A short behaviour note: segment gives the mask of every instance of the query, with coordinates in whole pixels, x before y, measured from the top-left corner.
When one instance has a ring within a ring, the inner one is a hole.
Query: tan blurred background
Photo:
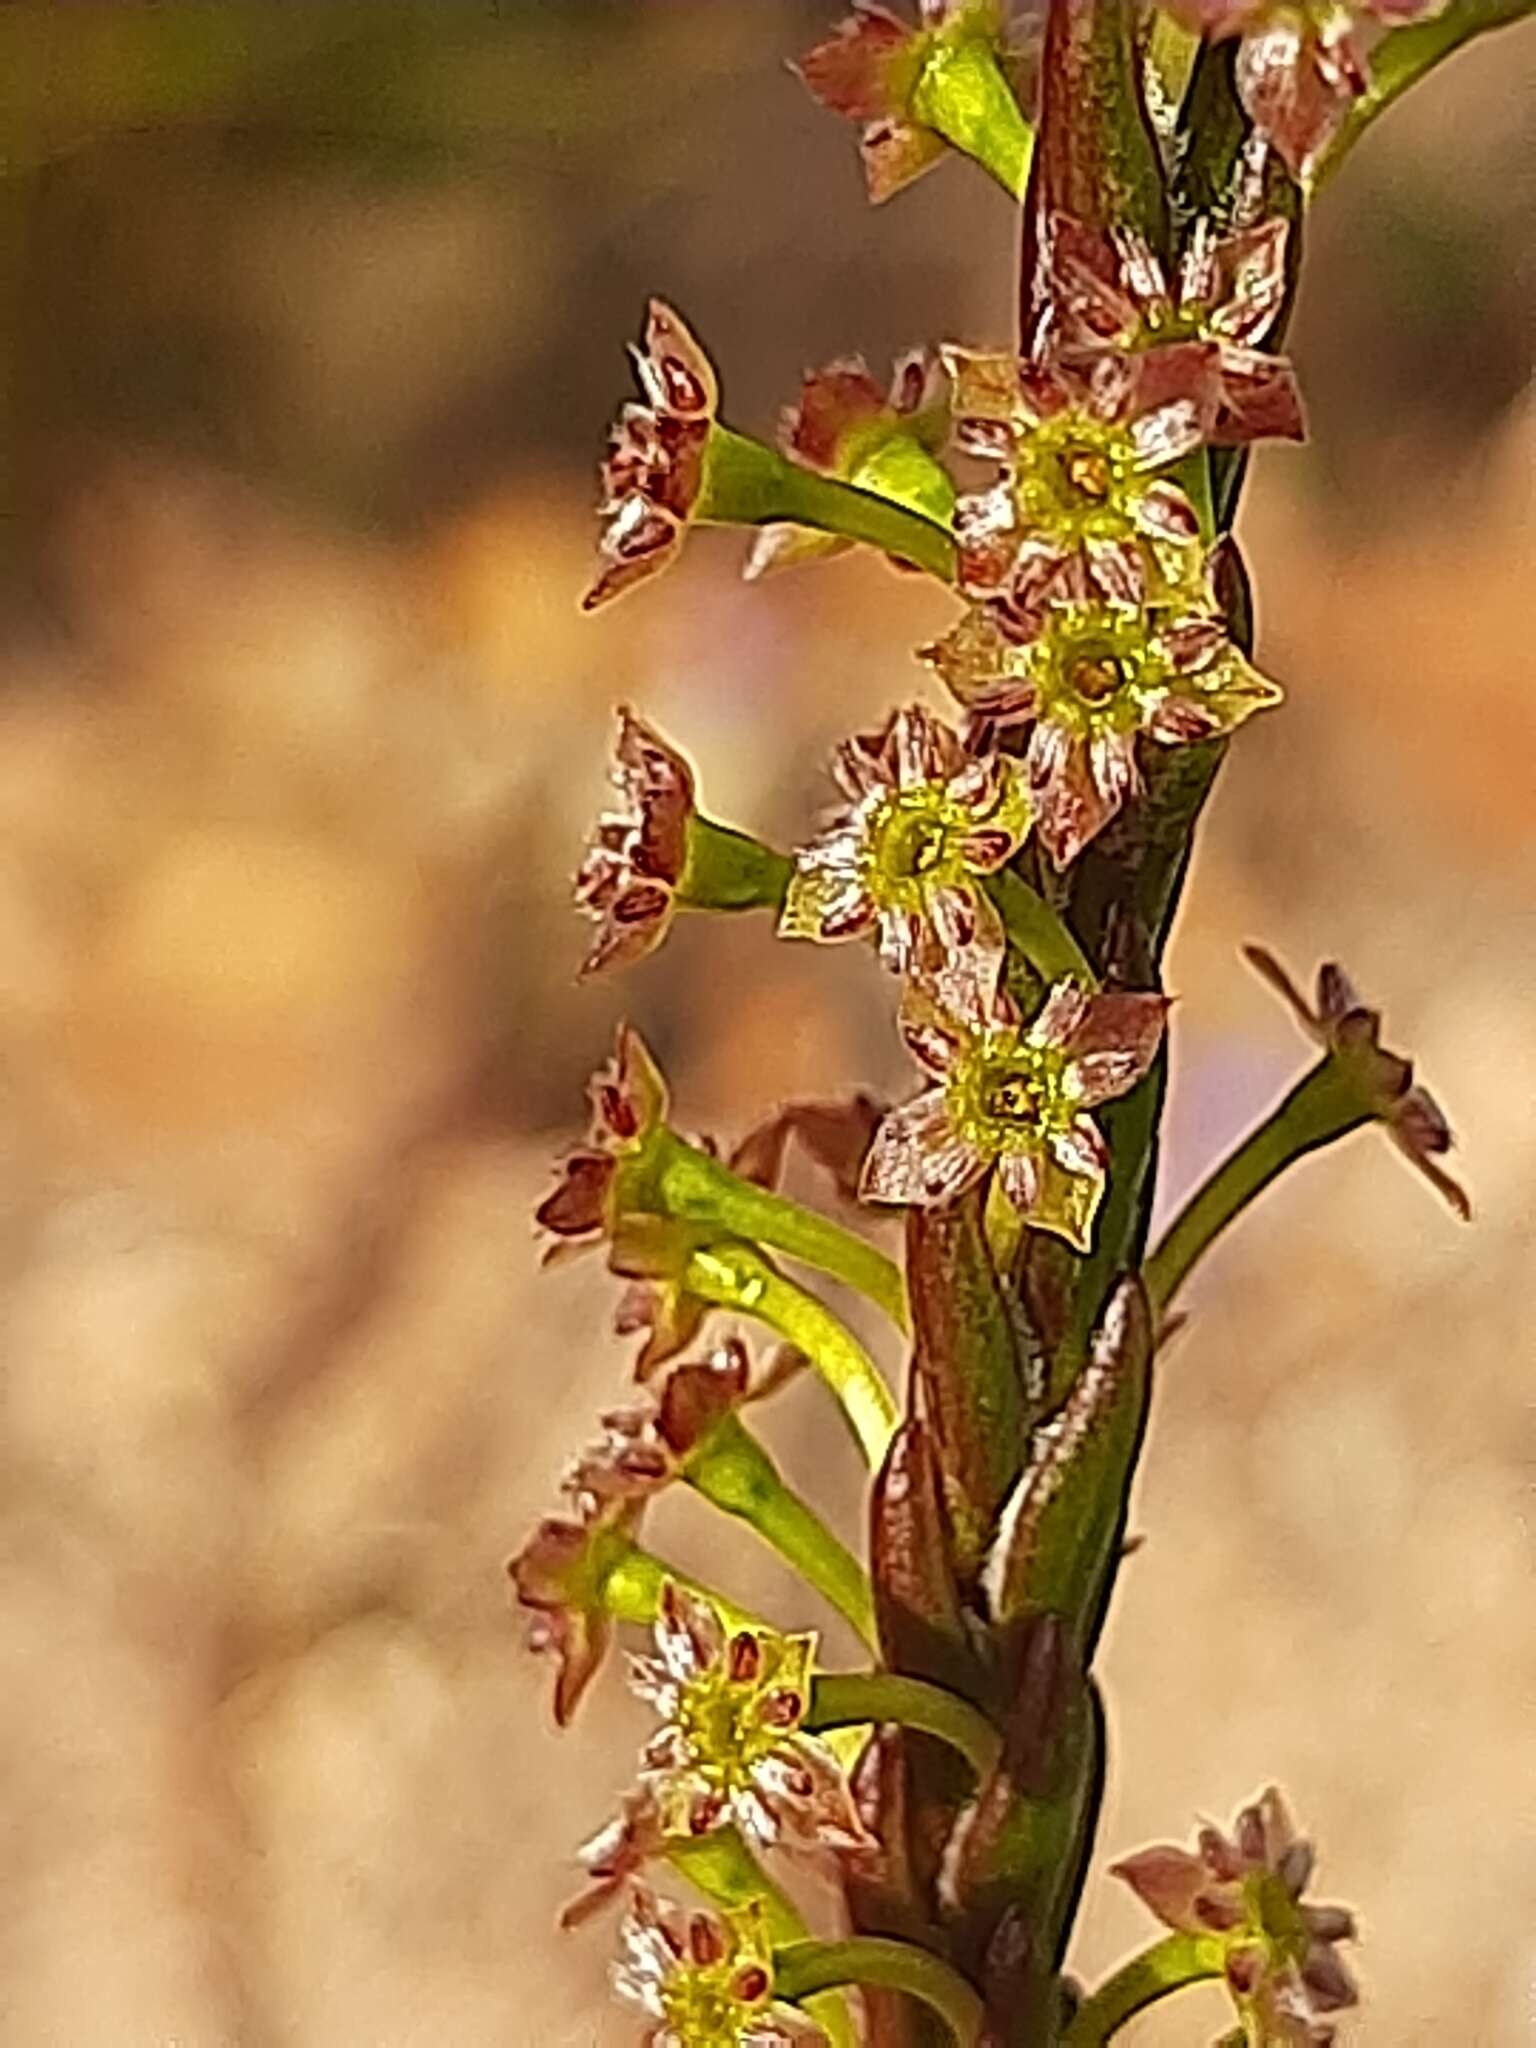
[[[578,990],[566,878],[601,789],[608,706],[629,697],[691,749],[713,810],[787,837],[822,804],[828,740],[923,684],[909,649],[944,622],[943,600],[865,560],[745,588],[732,536],[702,535],[668,582],[583,623],[593,466],[646,291],[675,298],[725,365],[730,419],[764,433],[804,366],[851,347],[876,361],[923,335],[1007,336],[1011,210],[958,164],[879,215],[864,208],[848,134],[809,106],[781,64],[824,23],[820,2],[6,6],[0,13],[5,554],[0,744],[0,1042],[4,1095],[0,2036],[7,2048],[567,2048],[636,2036],[605,2004],[606,1930],[555,1938],[574,1843],[606,1815],[644,1721],[614,1678],[557,1744],[501,1566],[628,1368],[596,1266],[539,1276],[528,1213],[621,1007],[668,1059],[685,1122],[729,1132],[782,1095],[907,1083],[873,962],[771,945],[762,924],[687,929],[628,982]],[[1296,339],[1318,445],[1259,457],[1243,528],[1260,590],[1261,652],[1291,701],[1242,737],[1211,813],[1170,975],[1180,998],[1167,1191],[1173,1198],[1297,1072],[1304,1047],[1236,954],[1260,936],[1299,968],[1343,956],[1449,1107],[1480,1214],[1463,1230],[1372,1133],[1297,1174],[1203,1274],[1165,1377],[1104,1667],[1115,1742],[1100,1861],[1281,1781],[1324,1846],[1319,1891],[1360,1907],[1367,2002],[1345,2037],[1376,2048],[1536,2043],[1536,1033],[1536,682],[1531,659],[1536,27],[1467,54],[1371,139],[1320,208]],[[810,1386],[772,1418],[785,1461],[851,1525],[851,1462]],[[804,1616],[759,1559],[670,1502],[658,1527],[790,1621]],[[1096,1879],[1074,1954],[1091,1974],[1148,1932],[1130,1901]],[[1129,2039],[1201,2043],[1221,2012],[1191,1996]]]

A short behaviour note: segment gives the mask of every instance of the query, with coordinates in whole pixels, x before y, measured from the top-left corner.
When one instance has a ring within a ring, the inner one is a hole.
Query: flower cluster
[[[1335,2034],[1326,2016],[1353,2005],[1359,1994],[1336,1945],[1354,1937],[1354,1921],[1347,1909],[1302,1903],[1314,1862],[1312,1847],[1296,1833],[1279,1791],[1271,1787],[1238,1813],[1230,1837],[1209,1823],[1200,1829],[1194,1853],[1171,1845],[1151,1847],[1110,1866],[1162,1922],[1173,1930],[1219,1941],[1224,1975],[1244,2026],[1239,2039],[1269,2048],[1328,2048]]]

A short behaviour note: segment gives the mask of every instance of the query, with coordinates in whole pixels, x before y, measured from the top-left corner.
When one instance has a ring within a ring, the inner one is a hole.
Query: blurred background
[[[666,582],[583,622],[595,464],[647,291],[678,302],[723,364],[730,420],[765,435],[805,367],[856,348],[876,366],[921,337],[1007,338],[1014,221],[980,174],[952,163],[882,213],[865,208],[850,131],[815,110],[782,65],[825,27],[821,0],[56,5],[0,8],[0,540],[0,1083],[4,1104],[0,1598],[0,2039],[10,2048],[480,2048],[631,2041],[604,1998],[608,1930],[554,1937],[575,1845],[608,1814],[646,1720],[613,1675],[557,1744],[502,1567],[629,1369],[597,1264],[540,1275],[528,1216],[622,1010],[666,1057],[685,1125],[731,1135],[782,1096],[909,1085],[872,959],[769,944],[764,924],[691,925],[627,981],[578,988],[568,876],[602,792],[610,705],[628,698],[691,751],[711,810],[787,840],[825,803],[828,743],[925,684],[910,649],[944,625],[943,600],[870,559],[741,584],[739,537],[702,534]],[[1535,568],[1536,28],[1467,52],[1369,138],[1318,208],[1295,339],[1316,441],[1258,456],[1242,528],[1260,594],[1260,654],[1290,702],[1242,735],[1210,813],[1169,975],[1179,998],[1165,1200],[1175,1200],[1308,1057],[1236,949],[1260,937],[1300,972],[1344,958],[1456,1122],[1479,1217],[1464,1230],[1373,1132],[1301,1170],[1210,1264],[1166,1367],[1103,1669],[1114,1736],[1100,1862],[1281,1782],[1323,1847],[1317,1893],[1359,1906],[1366,2003],[1344,2035],[1374,2048],[1536,2042],[1536,1117],[1536,689],[1527,636]],[[793,1474],[849,1525],[850,1461],[815,1387],[797,1387],[770,1425]],[[788,1622],[806,1618],[758,1557],[670,1501],[658,1529]],[[1092,1974],[1149,1933],[1134,1903],[1095,1880],[1073,1959]],[[1149,2047],[1209,2039],[1222,2008],[1192,1995],[1132,2036]]]

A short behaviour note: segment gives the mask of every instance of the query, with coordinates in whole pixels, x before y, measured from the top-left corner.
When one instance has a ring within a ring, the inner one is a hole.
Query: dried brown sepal
[[[1380,1046],[1381,1013],[1367,1006],[1340,965],[1327,961],[1318,970],[1315,999],[1310,1003],[1273,954],[1252,943],[1243,948],[1248,963],[1284,1001],[1307,1036],[1345,1069],[1360,1090],[1362,1109],[1385,1125],[1388,1135],[1413,1166],[1424,1175],[1464,1222],[1473,1213],[1467,1192],[1438,1163],[1456,1142],[1450,1126],[1436,1099],[1414,1080],[1413,1062]]]
[[[611,431],[609,451],[602,468],[599,510],[603,525],[599,541],[601,571],[582,599],[583,609],[593,610],[663,570],[680,550],[701,489],[706,448],[718,408],[719,388],[712,364],[681,316],[661,299],[650,300],[642,344],[632,352],[645,403],[625,405]]]

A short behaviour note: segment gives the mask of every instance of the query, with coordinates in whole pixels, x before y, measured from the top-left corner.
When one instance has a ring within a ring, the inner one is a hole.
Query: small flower
[[[622,800],[618,809],[601,815],[575,883],[576,902],[599,923],[598,935],[581,968],[584,977],[609,966],[626,965],[654,950],[664,938],[674,916],[676,892],[686,864],[695,790],[691,766],[649,724],[621,705],[609,776]]]
[[[695,1836],[732,1822],[753,1840],[803,1849],[857,1849],[868,1841],[842,1770],[831,1750],[801,1728],[809,1703],[815,1638],[743,1629],[729,1635],[712,1606],[671,1583],[664,1590],[655,1630],[655,1657],[631,1659],[634,1690],[656,1708],[664,1724],[642,1752],[643,1774],[653,1785],[666,1833]]]
[[[1204,557],[1197,514],[1187,495],[1160,471],[1201,445],[1206,425],[1204,398],[1179,387],[1157,396],[1124,356],[1101,356],[1087,372],[946,346],[941,352],[953,381],[958,443],[967,453],[1002,464],[1004,475],[988,489],[959,498],[955,518],[959,584],[968,595],[1028,612],[1051,596],[1082,598],[1097,595],[1128,604],[1201,590]]]
[[[1253,668],[1229,638],[1222,618],[1205,612],[1092,600],[1048,603],[1024,619],[999,606],[975,606],[944,639],[922,652],[973,715],[997,725],[1029,724],[1025,762],[1039,839],[1058,868],[1067,866],[1140,787],[1137,744],[1141,736],[1164,746],[1186,745],[1231,732],[1255,712],[1281,701],[1279,688]]]
[[[1169,10],[1212,38],[1243,37],[1237,60],[1237,92],[1258,133],[1274,147],[1294,177],[1305,182],[1371,78],[1362,30],[1373,24],[1384,27],[1425,19],[1441,10],[1446,0],[1169,0]]]
[[[1183,394],[1197,406],[1209,440],[1226,446],[1266,437],[1303,438],[1304,426],[1295,373],[1286,358],[1261,353],[1257,345],[1274,325],[1284,301],[1287,222],[1279,218],[1224,236],[1206,218],[1194,223],[1171,286],[1157,255],[1135,230],[1120,225],[1105,234],[1058,214],[1047,237],[1050,330],[1041,340],[1053,358],[1082,369],[1106,354],[1125,356],[1136,382],[1136,410],[1150,410]]]
[[[633,1283],[621,1296],[614,1326],[620,1335],[647,1332],[635,1369],[641,1379],[693,1341],[708,1311],[682,1284],[681,1273],[698,1240],[697,1231],[655,1210],[650,1182],[655,1143],[665,1130],[668,1102],[665,1082],[638,1033],[621,1022],[613,1059],[589,1083],[592,1116],[589,1146],[576,1149],[562,1163],[560,1185],[535,1209],[535,1223],[557,1239],[545,1254],[547,1262],[607,1244],[609,1270]]]
[[[679,314],[658,298],[649,303],[643,346],[632,352],[646,403],[625,405],[612,431],[602,474],[601,516],[605,522],[599,545],[603,568],[583,599],[583,609],[593,609],[664,569],[679,551],[703,483],[705,452],[718,407],[719,389],[713,366]]]
[[[948,526],[953,511],[954,485],[937,457],[949,433],[949,413],[943,372],[934,352],[916,349],[896,361],[888,390],[883,392],[860,357],[841,358],[805,376],[797,404],[784,412],[779,439],[784,452],[803,466],[894,500]],[[744,573],[750,579],[775,569],[844,552],[855,544],[839,535],[776,521],[763,528],[750,549]]]
[[[825,2035],[801,2011],[773,2000],[773,1953],[759,1903],[721,1917],[662,1906],[650,1892],[637,1886],[621,1932],[625,1960],[614,1971],[615,1990],[657,2022],[645,2035],[646,2048],[828,2048]]]
[[[1195,1853],[1168,1844],[1138,1852],[1111,1867],[1164,1924],[1177,1931],[1215,1939],[1224,1947],[1225,1976],[1243,2021],[1239,2040],[1258,2048],[1327,2048],[1335,2033],[1323,2016],[1356,2003],[1357,1987],[1334,1945],[1354,1937],[1353,1918],[1344,1908],[1301,1904],[1314,1861],[1311,1845],[1297,1836],[1278,1790],[1270,1788],[1237,1815],[1230,1838],[1209,1823],[1200,1829]]]
[[[1265,949],[1251,944],[1243,949],[1248,962],[1288,1005],[1305,1033],[1350,1074],[1359,1087],[1363,1111],[1385,1124],[1389,1136],[1414,1167],[1424,1175],[1463,1220],[1471,1220],[1471,1203],[1465,1191],[1437,1162],[1452,1149],[1455,1138],[1441,1109],[1429,1091],[1415,1084],[1412,1061],[1384,1050],[1379,1041],[1382,1015],[1366,1006],[1339,964],[1326,962],[1318,970],[1315,1006],[1309,1003],[1278,961]]]
[[[909,1049],[936,1085],[884,1119],[866,1163],[863,1186],[868,1199],[927,1207],[950,1202],[996,1167],[1003,1189],[1029,1226],[1055,1233],[1080,1250],[1087,1250],[1108,1167],[1105,1146],[1090,1109],[1131,1089],[1150,1068],[1162,1035],[1167,1002],[1155,994],[1089,993],[1073,982],[1058,982],[1028,1025],[998,981],[996,968],[983,980],[954,979],[945,1005],[919,986],[909,991],[901,1026]]]
[[[576,1501],[591,1508],[650,1499],[681,1476],[689,1458],[700,1449],[728,1415],[777,1391],[804,1361],[790,1348],[779,1349],[754,1385],[747,1348],[739,1339],[729,1338],[719,1344],[705,1361],[675,1365],[648,1399],[605,1413],[600,1419],[601,1435],[569,1464],[562,1485]]]
[[[581,1699],[599,1671],[612,1641],[613,1622],[606,1603],[606,1586],[612,1572],[630,1552],[644,1503],[618,1501],[590,1505],[573,1516],[552,1516],[542,1520],[508,1567],[518,1604],[533,1614],[528,1636],[529,1648],[553,1655],[558,1665],[554,1699],[555,1720],[562,1728],[570,1722]]]
[[[779,924],[780,935],[830,942],[875,934],[881,958],[898,973],[936,971],[943,960],[972,948],[1002,954],[1002,924],[978,882],[1004,865],[1026,838],[1034,818],[1019,762],[1001,753],[977,754],[921,705],[895,711],[883,728],[843,742],[834,759],[834,774],[848,801],[812,842],[794,852],[794,871]]]
[[[587,1878],[587,1888],[560,1911],[560,1926],[568,1931],[582,1925],[640,1877],[646,1867],[665,1854],[667,1839],[652,1785],[643,1780],[622,1795],[620,1812],[577,1849],[577,1857]]]
[[[913,117],[911,100],[934,49],[976,40],[998,47],[1002,14],[996,0],[918,0],[920,23],[915,29],[874,0],[851,0],[852,10],[830,39],[812,49],[793,66],[814,98],[827,109],[861,124],[860,152],[870,202],[883,203],[941,160],[948,146],[943,137]]]
[[[593,1076],[588,1089],[591,1110],[590,1145],[575,1151],[563,1162],[561,1183],[535,1210],[536,1223],[562,1241],[548,1255],[557,1258],[565,1249],[585,1249],[612,1233],[615,1185],[624,1162],[640,1158],[653,1135],[664,1126],[668,1111],[666,1083],[639,1034],[625,1022],[618,1026],[614,1058]]]

